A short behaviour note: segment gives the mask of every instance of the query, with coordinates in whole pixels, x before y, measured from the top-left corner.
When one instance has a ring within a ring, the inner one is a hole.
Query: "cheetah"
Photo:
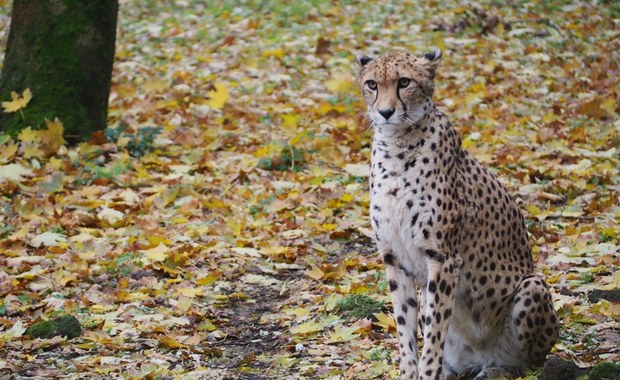
[[[370,217],[378,251],[383,259],[392,297],[399,341],[401,379],[454,379],[463,374],[474,375],[475,379],[514,378],[523,375],[524,368],[541,364],[558,338],[559,324],[547,284],[533,272],[533,262],[524,219],[514,200],[498,179],[461,146],[461,139],[446,115],[433,104],[434,76],[443,51],[437,49],[419,58],[407,51],[393,51],[375,60],[359,53],[355,58],[359,68],[359,83],[373,126],[370,186]],[[421,334],[422,348],[418,355],[418,328]]]

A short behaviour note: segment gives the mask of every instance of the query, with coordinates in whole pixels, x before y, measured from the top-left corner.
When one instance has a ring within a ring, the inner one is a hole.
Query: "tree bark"
[[[113,64],[118,7],[118,0],[14,0],[6,53],[0,77],[0,101],[10,101],[12,90],[20,94],[27,88],[31,88],[32,98],[22,112],[0,113],[0,131],[14,135],[24,128],[30,126],[37,128],[45,125],[44,119],[60,118],[64,125],[66,138],[71,142],[88,138],[92,132],[106,127],[108,102]]]

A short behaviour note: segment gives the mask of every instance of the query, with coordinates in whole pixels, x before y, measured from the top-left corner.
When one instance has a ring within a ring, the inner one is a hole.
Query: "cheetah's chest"
[[[420,283],[424,283],[426,275],[425,268],[425,257],[419,249],[419,240],[429,239],[430,229],[428,224],[432,222],[432,213],[426,196],[423,192],[419,182],[415,176],[413,171],[409,172],[403,168],[404,164],[400,161],[373,161],[371,195],[370,199],[371,207],[370,214],[374,233],[378,246],[391,250],[409,272],[413,273]]]

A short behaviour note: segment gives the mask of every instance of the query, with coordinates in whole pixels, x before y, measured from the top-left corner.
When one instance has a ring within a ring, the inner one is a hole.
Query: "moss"
[[[601,299],[604,299],[610,302],[620,302],[620,289],[606,290],[599,289],[595,289],[588,294],[588,297],[591,302],[597,302]]]
[[[538,376],[538,380],[556,380],[560,379],[565,380],[573,380],[583,374],[584,370],[580,368],[573,362],[564,360],[558,357],[552,356],[545,364]]]
[[[338,301],[336,305],[338,309],[348,316],[359,318],[371,318],[374,313],[378,313],[382,310],[383,304],[367,296],[357,294],[359,295],[350,295]]]
[[[611,380],[620,378],[620,366],[613,362],[603,362],[598,364],[591,368],[589,375],[589,380],[598,380],[609,379]]]
[[[29,327],[26,331],[26,335],[30,336],[33,339],[39,338],[44,339],[49,339],[55,336],[66,336],[68,340],[80,336],[82,330],[79,322],[74,316],[66,315],[68,316],[63,316],[47,321],[43,321]]]

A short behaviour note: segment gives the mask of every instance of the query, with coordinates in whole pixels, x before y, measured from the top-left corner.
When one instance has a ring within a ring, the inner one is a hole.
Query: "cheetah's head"
[[[434,87],[433,83],[435,72],[443,52],[437,48],[433,52],[427,53],[422,57],[418,57],[407,51],[393,51],[377,59],[373,59],[361,54],[356,55],[356,61],[360,70],[359,83],[368,107],[368,113],[376,128],[382,131],[396,133],[404,127],[417,123],[431,108]]]

